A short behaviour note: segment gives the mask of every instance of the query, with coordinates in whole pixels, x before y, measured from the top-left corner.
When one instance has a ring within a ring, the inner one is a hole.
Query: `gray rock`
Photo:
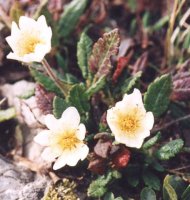
[[[24,168],[13,164],[2,156],[0,156],[0,199],[3,200],[39,200],[44,196],[44,192],[46,188],[50,183],[50,181],[48,177],[42,176],[37,175],[34,173]]]

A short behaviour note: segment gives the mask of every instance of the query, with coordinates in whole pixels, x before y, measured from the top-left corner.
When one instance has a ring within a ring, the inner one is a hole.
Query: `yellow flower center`
[[[76,147],[80,142],[81,144],[81,141],[76,137],[76,133],[73,131],[67,131],[69,132],[65,132],[62,134],[58,134],[52,138],[52,140],[53,146],[57,146],[57,145],[63,150],[71,150]]]
[[[124,131],[130,133],[134,132],[139,126],[139,120],[136,115],[128,115],[124,116],[120,116],[122,117],[119,119],[119,126],[123,132]]]
[[[27,54],[34,53],[35,51],[35,49],[38,44],[42,44],[44,42],[42,41],[37,37],[28,35],[27,36],[25,35],[21,38],[23,39],[19,41],[18,46],[18,52],[19,56],[23,56]]]

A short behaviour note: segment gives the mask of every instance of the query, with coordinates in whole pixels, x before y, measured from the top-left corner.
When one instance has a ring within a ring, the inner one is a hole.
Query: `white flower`
[[[49,130],[45,130],[39,133],[33,140],[43,146],[46,146],[42,154],[42,158],[47,161],[51,162],[58,158],[55,162],[53,169],[56,170],[65,166],[66,165],[75,166],[79,160],[84,160],[87,156],[89,149],[83,141],[85,137],[86,129],[84,124],[80,124],[80,115],[75,107],[68,107],[63,113],[61,118],[57,119],[51,114],[45,116],[45,124]]]
[[[12,22],[11,33],[11,35],[6,38],[7,41],[13,51],[7,55],[7,58],[17,60],[28,63],[31,62],[41,62],[44,57],[51,49],[51,42],[52,32],[51,28],[47,26],[46,20],[44,16],[42,15],[36,21],[33,19],[25,16],[21,16],[19,20],[19,29],[15,22]]]
[[[139,90],[135,88],[133,93],[129,95],[125,94],[124,97],[122,101],[116,103],[115,107],[112,108],[107,111],[107,122],[109,126],[115,137],[115,140],[120,143],[124,144],[129,147],[133,147],[140,148],[145,138],[149,136],[154,123],[154,118],[152,112],[146,112],[142,100],[142,96]]]

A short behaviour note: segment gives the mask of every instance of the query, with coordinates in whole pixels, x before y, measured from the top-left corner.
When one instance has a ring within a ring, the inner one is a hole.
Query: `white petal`
[[[52,135],[51,131],[47,130],[44,130],[42,131],[35,136],[34,139],[35,142],[43,146],[48,146],[50,144],[49,139],[51,133]]]
[[[41,15],[37,20],[37,22],[40,28],[47,28],[47,24],[46,19],[44,15]]]
[[[60,117],[60,122],[61,122],[65,125],[63,126],[67,126],[69,128],[77,129],[79,125],[80,121],[80,116],[76,108],[74,107],[70,107],[66,109],[63,113],[61,119]]]
[[[84,140],[86,132],[86,128],[84,124],[80,124],[78,127],[76,135],[78,139],[82,141],[83,140]]]
[[[49,129],[53,131],[58,129],[59,127],[59,123],[58,119],[55,118],[52,114],[48,114],[47,116],[46,114],[44,121],[45,119],[45,124],[47,127]]]
[[[21,61],[21,58],[14,53],[12,53],[12,52],[8,54],[7,57],[8,59],[12,59]]]
[[[14,22],[12,22],[11,31],[11,36],[16,38],[16,37],[20,35],[20,31],[16,23]]]
[[[25,29],[26,31],[26,29],[30,30],[31,29],[32,31],[33,27],[35,30],[36,25],[36,21],[33,19],[25,16],[21,16],[19,19],[19,25],[20,29]]]
[[[154,117],[152,112],[147,112],[144,119],[142,121],[142,126],[145,128],[143,129],[151,130],[153,128],[154,122]]]
[[[80,159],[83,160],[86,158],[89,152],[89,149],[87,145],[83,144],[83,145],[79,151],[80,151]]]
[[[65,150],[60,157],[56,160],[53,166],[53,170],[57,170],[65,166],[66,164],[67,159],[69,156],[68,150],[67,153]]]
[[[54,161],[56,157],[60,156],[58,155],[53,151],[52,150],[50,147],[46,147],[48,148],[45,148],[41,155],[42,158],[47,161],[50,162]]]

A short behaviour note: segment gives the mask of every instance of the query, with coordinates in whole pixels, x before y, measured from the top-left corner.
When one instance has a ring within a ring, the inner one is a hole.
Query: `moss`
[[[43,198],[43,200],[79,200],[78,196],[75,193],[76,183],[73,181],[68,180],[70,179],[63,179],[63,180],[58,182],[53,186],[51,186],[46,194]]]

